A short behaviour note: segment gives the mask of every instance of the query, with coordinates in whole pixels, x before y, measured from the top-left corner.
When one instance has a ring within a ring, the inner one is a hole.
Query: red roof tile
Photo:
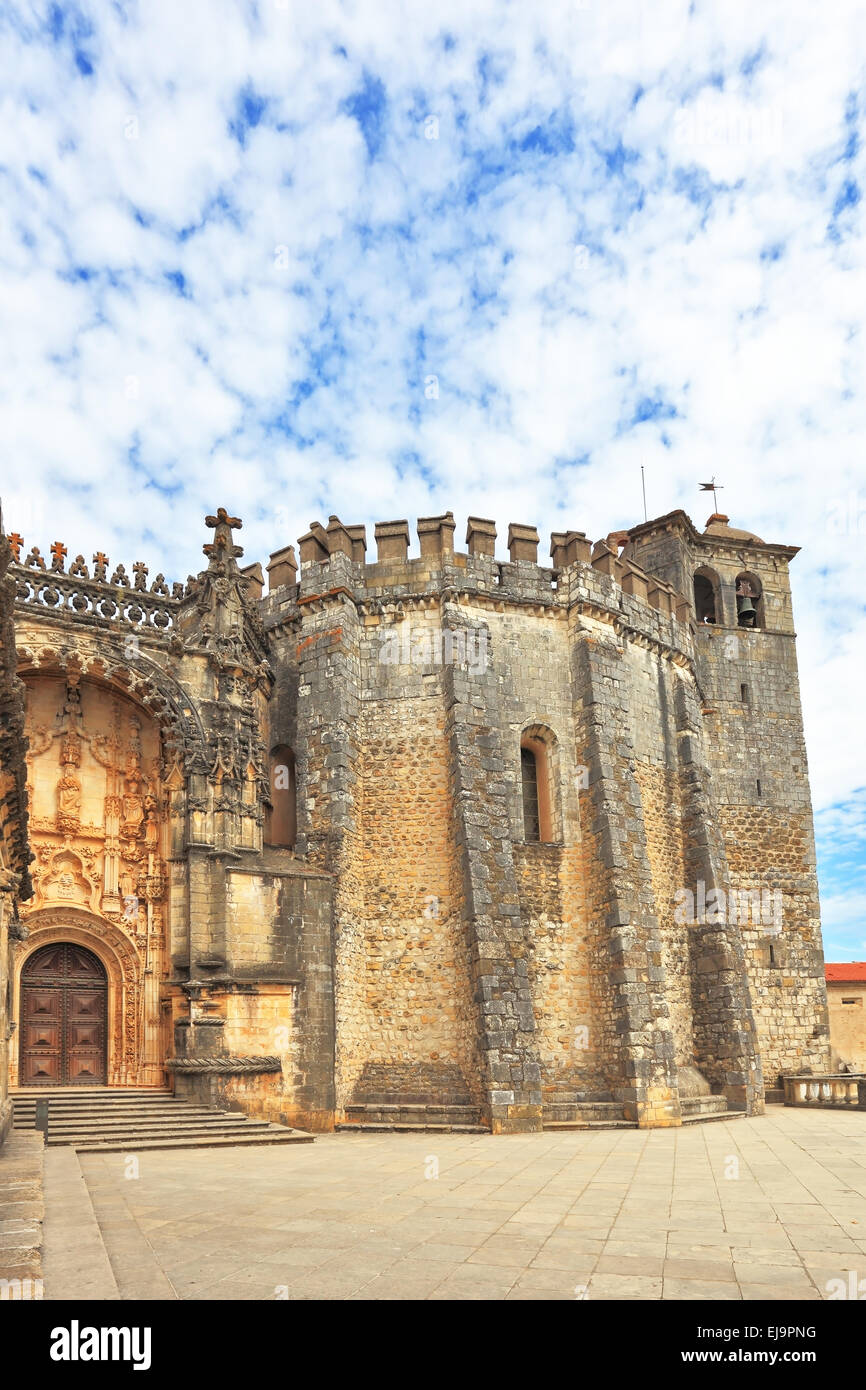
[[[825,977],[827,982],[866,982],[866,962],[847,962],[843,963],[825,963]]]

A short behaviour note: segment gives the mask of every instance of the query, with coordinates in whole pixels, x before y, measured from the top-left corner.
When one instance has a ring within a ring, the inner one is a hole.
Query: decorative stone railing
[[[175,584],[171,593],[162,576],[158,576],[149,590],[144,587],[140,570],[135,585],[130,583],[125,573],[119,573],[119,582],[115,582],[26,566],[19,563],[10,565],[9,570],[17,585],[16,604],[60,614],[118,624],[137,630],[150,629],[157,633],[169,631],[175,625],[177,609],[183,594],[183,585]]]
[[[791,1106],[821,1108],[866,1109],[866,1074],[834,1074],[817,1076],[807,1075],[783,1076],[784,1103]]]

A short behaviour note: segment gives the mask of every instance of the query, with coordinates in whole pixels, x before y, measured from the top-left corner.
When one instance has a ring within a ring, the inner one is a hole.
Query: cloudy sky
[[[793,579],[829,958],[866,958],[866,782],[862,731],[866,514],[864,378],[864,142],[866,11],[857,0],[676,0],[344,0],[156,0],[34,5],[7,0],[0,10],[4,79],[0,96],[0,483],[6,524],[43,548],[60,537],[73,554],[103,548],[127,566],[141,558],[173,580],[199,568],[204,513],[224,504],[243,517],[247,561],[261,559],[333,512],[370,530],[374,521],[452,511],[497,518],[502,546],[511,519],[600,535],[642,520],[641,464],[651,517],[681,506],[702,526],[710,509],[697,484],[715,472],[732,523],[801,547]]]

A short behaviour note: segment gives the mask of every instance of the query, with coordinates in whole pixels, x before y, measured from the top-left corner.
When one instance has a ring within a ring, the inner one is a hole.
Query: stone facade
[[[768,546],[715,520],[700,534],[682,512],[591,545],[581,532],[553,535],[550,566],[539,565],[534,527],[511,525],[508,563],[495,559],[495,524],[470,517],[465,552],[455,551],[452,514],[418,520],[420,555],[411,559],[405,520],[376,526],[377,561],[367,563],[364,527],[314,523],[299,544],[271,555],[267,595],[260,565],[239,568],[238,520],[218,511],[204,571],[180,586],[95,556],[91,566],[55,542],[49,562],[14,535],[19,674],[27,686],[36,893],[23,912],[30,936],[14,946],[12,1013],[24,964],[38,945],[66,939],[90,947],[108,972],[108,1084],[162,1085],[306,1128],[325,1129],[366,1107],[425,1106],[505,1132],[538,1130],[559,1104],[593,1107],[643,1126],[680,1124],[688,1098],[710,1092],[754,1114],[783,1070],[825,1069],[829,1055],[812,830],[787,576],[792,547]],[[752,621],[733,585],[748,570],[758,600]],[[14,1046],[8,1062],[14,1083],[22,1060]]]
[[[19,916],[20,905],[31,893],[29,866],[31,855],[27,841],[26,756],[27,745],[24,730],[24,690],[17,677],[13,615],[15,583],[8,573],[12,550],[3,530],[0,517],[0,1146],[4,1141],[12,1124],[12,1109],[8,1088],[10,1042],[14,1037],[16,1018],[13,1006],[12,979],[12,952],[27,934]]]

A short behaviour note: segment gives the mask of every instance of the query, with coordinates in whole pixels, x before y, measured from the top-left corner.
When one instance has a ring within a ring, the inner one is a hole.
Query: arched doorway
[[[21,1086],[105,1084],[107,1079],[107,1033],[106,1022],[108,987],[106,972],[98,956],[74,942],[57,942],[37,949],[25,962],[21,977],[19,1078]]]

